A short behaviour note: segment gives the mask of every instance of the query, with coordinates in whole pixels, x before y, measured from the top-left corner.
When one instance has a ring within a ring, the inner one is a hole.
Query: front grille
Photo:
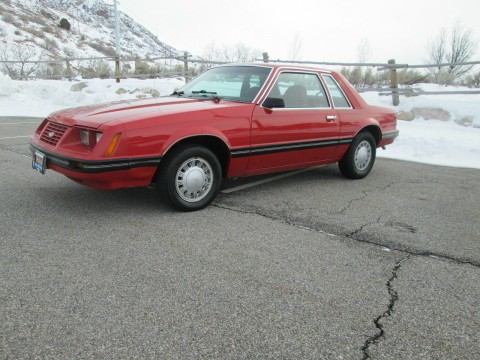
[[[56,145],[65,133],[68,128],[68,126],[61,124],[49,121],[47,125],[44,129],[41,135],[40,140],[47,143],[51,145]]]

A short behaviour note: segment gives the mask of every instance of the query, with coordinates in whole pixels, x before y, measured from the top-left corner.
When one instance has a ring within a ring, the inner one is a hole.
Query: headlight
[[[103,134],[99,132],[82,129],[80,131],[80,142],[84,145],[93,148],[100,140]]]

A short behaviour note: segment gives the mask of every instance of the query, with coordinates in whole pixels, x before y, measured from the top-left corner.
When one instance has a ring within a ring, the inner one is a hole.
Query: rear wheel
[[[355,179],[360,179],[366,177],[370,172],[373,167],[376,157],[376,140],[370,132],[360,132],[353,140],[349,149],[343,158],[339,163],[339,167],[342,174],[348,178]]]
[[[186,145],[176,149],[166,157],[159,170],[156,180],[158,186],[158,190],[163,198],[174,207],[183,211],[192,211],[201,209],[205,207],[214,200],[220,188],[222,180],[222,171],[220,163],[215,154],[205,147],[196,145]]]

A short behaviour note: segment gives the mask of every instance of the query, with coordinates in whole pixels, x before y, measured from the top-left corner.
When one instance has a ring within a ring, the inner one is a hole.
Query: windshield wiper
[[[192,91],[190,92],[194,95],[196,95],[200,94],[200,95],[205,97],[208,95],[212,95],[211,99],[216,103],[219,103],[221,99],[218,95],[217,97],[217,92],[212,91],[200,90],[198,91]]]
[[[204,90],[201,90],[197,91],[193,91],[190,93],[194,94],[198,94],[213,95],[217,95],[217,92],[213,92]]]
[[[179,91],[175,90],[171,95],[175,95],[180,96],[184,95],[184,91]]]

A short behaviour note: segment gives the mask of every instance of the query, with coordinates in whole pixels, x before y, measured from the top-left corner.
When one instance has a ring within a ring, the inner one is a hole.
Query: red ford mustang
[[[264,64],[266,65],[229,65],[212,68],[168,97],[126,101],[67,109],[51,114],[35,131],[31,145],[33,168],[43,173],[50,168],[82,184],[99,189],[112,189],[148,186],[154,182],[163,198],[179,210],[194,210],[203,208],[215,198],[224,178],[256,175],[338,162],[341,172],[348,178],[357,179],[365,177],[374,165],[376,149],[392,143],[397,135],[395,113],[387,109],[369,106],[339,73],[314,68]]]

